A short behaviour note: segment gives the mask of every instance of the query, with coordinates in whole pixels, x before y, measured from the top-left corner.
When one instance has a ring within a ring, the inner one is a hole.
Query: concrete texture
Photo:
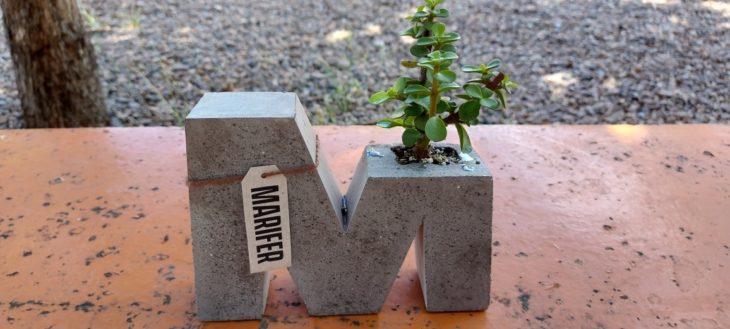
[[[326,161],[322,158],[316,172],[288,176],[293,265],[289,268],[310,314],[321,315],[377,313],[385,300],[401,264],[420,226],[426,224],[425,262],[422,282],[432,282],[431,293],[424,284],[428,308],[439,311],[484,309],[488,303],[489,275],[491,193],[491,179],[485,165],[476,165],[476,171],[468,172],[458,165],[448,166],[397,165],[392,151],[386,146],[375,146],[383,158],[364,155],[348,195],[351,211],[345,224],[340,209],[341,197]],[[192,180],[243,175],[250,167],[275,164],[281,168],[309,165],[315,162],[316,137],[295,95],[280,93],[222,93],[206,95],[189,115],[186,124],[189,175]],[[205,320],[231,320],[261,317],[266,297],[263,274],[249,274],[248,259],[239,186],[190,188],[190,196],[199,316]],[[431,260],[450,265],[458,274],[440,270]],[[450,234],[460,234],[458,244],[446,241]],[[450,224],[447,228],[430,228],[443,223]],[[465,209],[447,207],[443,205],[463,205]],[[471,257],[466,261],[448,257]],[[458,279],[458,283],[449,281],[449,276]]]
[[[419,277],[427,310],[436,312],[453,311],[469,311],[486,309],[489,303],[491,252],[492,176],[480,157],[474,151],[467,154],[474,160],[468,164],[469,170],[463,169],[466,164],[436,165],[411,164],[399,165],[391,148],[395,145],[372,145],[363,155],[354,176],[348,194],[352,209],[348,232],[357,240],[372,244],[372,240],[378,241],[380,249],[365,245],[370,253],[377,253],[373,265],[396,261],[399,265],[416,232],[417,260]],[[380,268],[372,268],[372,276],[383,276]],[[458,149],[458,145],[448,144],[435,144]],[[388,289],[394,277],[386,276]],[[377,251],[398,251],[391,254]]]
[[[295,94],[287,93],[210,93],[205,95],[187,117],[185,130],[186,134],[189,178],[195,180],[244,175],[252,166],[276,165],[281,169],[313,164],[317,139]],[[263,273],[250,274],[240,184],[190,188],[190,202],[198,316],[201,320],[236,320],[261,318],[265,308],[268,281]],[[338,223],[337,213],[333,211],[334,203],[327,197],[332,194],[332,200],[338,200],[339,193],[326,164],[325,158],[318,171],[290,177],[288,181],[292,222],[298,219],[299,225],[307,225],[310,216],[327,218],[333,225]],[[292,245],[307,245],[310,236],[292,233]],[[296,260],[300,251],[295,250],[292,255]],[[322,182],[330,182],[328,191]]]
[[[290,186],[310,192],[299,195],[302,205],[291,210],[294,261],[290,271],[310,315],[366,314],[379,312],[389,292],[409,248],[421,225],[427,225],[425,260],[424,282],[431,282],[431,292],[424,288],[428,300],[436,311],[485,309],[489,299],[489,260],[491,248],[491,176],[484,165],[475,165],[476,171],[464,171],[461,165],[443,166],[417,164],[404,166],[398,164],[389,146],[379,145],[371,147],[383,157],[368,156],[368,151],[363,153],[347,193],[349,212],[345,224],[333,221],[331,212],[308,212],[313,204],[324,204],[314,182],[301,182],[302,186]],[[440,270],[437,261],[453,268]],[[469,209],[447,207],[443,205],[461,205]],[[459,242],[447,241],[457,237]],[[330,170],[321,165],[320,170]]]
[[[730,265],[730,174],[730,125],[606,126],[495,126],[471,127],[470,134],[475,147],[495,175],[491,306],[483,312],[426,313],[416,268],[415,248],[410,249],[380,312],[376,315],[309,317],[303,300],[287,269],[272,271],[266,312],[260,321],[202,323],[196,315],[195,291],[186,178],[185,135],[181,128],[145,128],[0,130],[0,328],[196,328],[215,329],[354,328],[730,328]],[[398,142],[401,131],[370,127],[314,127],[321,140],[322,157],[330,163],[340,189],[346,190],[365,144]],[[455,131],[450,131],[449,142],[458,142]]]
[[[312,237],[310,244],[302,255],[302,266],[292,268],[291,272],[310,315],[366,314],[379,312],[417,231],[421,219],[403,213],[408,207],[398,208],[400,195],[406,187],[391,180],[374,177],[369,165],[373,159],[363,154],[347,194],[349,211],[346,227],[340,226],[315,227],[313,228],[298,226],[292,230],[305,231]],[[392,165],[397,164],[391,155]]]

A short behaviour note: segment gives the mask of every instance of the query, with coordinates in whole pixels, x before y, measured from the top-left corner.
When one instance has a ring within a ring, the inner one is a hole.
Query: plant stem
[[[431,90],[429,112],[429,118],[435,116],[439,97],[438,92],[439,84],[435,77],[436,70],[434,70]],[[415,146],[414,149],[416,157],[421,160],[429,157],[429,151],[430,139],[424,135]],[[421,85],[425,85],[427,80],[427,72],[425,68],[422,67],[419,81]],[[433,22],[435,17],[431,13],[428,18],[429,23]],[[425,31],[423,36],[427,37],[431,36],[431,31]],[[429,52],[434,50],[432,46],[429,46]],[[430,10],[434,10],[433,6]],[[434,102],[435,97],[436,101]]]
[[[427,80],[427,69],[425,68],[421,68],[420,73],[419,81],[421,85],[425,85]],[[429,37],[431,36],[431,32],[429,31],[425,31],[423,35],[423,37]],[[429,52],[432,50],[430,46],[429,47]]]
[[[437,106],[440,99],[439,90],[439,82],[436,78],[440,68],[438,64],[434,68],[432,76],[431,92],[430,97],[429,118],[437,115]]]
[[[430,140],[425,135],[416,145],[414,150],[416,156],[418,160],[421,160],[429,157],[429,148]]]
[[[436,78],[436,75],[439,71],[439,67],[437,64],[433,70],[431,86],[430,103],[429,110],[428,114],[429,118],[433,117],[437,115],[437,111],[438,103],[440,99],[439,86],[440,86],[439,82]],[[416,146],[415,152],[418,159],[423,159],[428,157],[428,152],[430,141],[428,137],[424,135],[424,136],[419,142]]]

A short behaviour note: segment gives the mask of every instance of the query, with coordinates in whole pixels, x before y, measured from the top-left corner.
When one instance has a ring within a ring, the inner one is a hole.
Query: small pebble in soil
[[[461,161],[466,162],[470,162],[476,160],[468,154],[462,152],[458,154]]]
[[[366,152],[369,157],[374,157],[381,158],[385,156],[381,153],[371,148],[368,148]]]
[[[420,163],[424,165],[428,165],[432,164],[443,165],[457,164],[462,162],[457,151],[450,147],[430,146],[428,152],[428,157],[420,160],[418,159],[414,148],[409,148],[402,146],[391,147],[396,157],[396,161],[400,164],[406,165],[404,164]]]

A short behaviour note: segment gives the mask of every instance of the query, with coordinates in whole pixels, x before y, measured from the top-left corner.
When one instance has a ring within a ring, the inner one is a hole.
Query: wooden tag
[[[257,273],[279,268],[285,268],[291,266],[291,244],[289,214],[287,183],[285,175],[277,175],[261,178],[262,173],[278,171],[278,167],[273,166],[252,167],[241,182],[242,188],[245,225],[247,238],[250,273]]]

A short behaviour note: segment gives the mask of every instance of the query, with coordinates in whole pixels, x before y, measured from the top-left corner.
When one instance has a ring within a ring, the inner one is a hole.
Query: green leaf
[[[400,35],[403,36],[408,36],[415,37],[417,31],[415,27],[412,27],[408,29],[401,32]]]
[[[490,90],[487,88],[482,87],[481,89],[480,87],[482,94],[482,98],[491,98],[493,95],[494,97],[494,92],[491,90]]]
[[[458,113],[461,121],[468,122],[478,117],[480,112],[481,106],[479,101],[474,100],[472,101],[466,102],[461,105]]]
[[[391,99],[391,97],[389,96],[387,91],[382,91],[374,94],[370,97],[369,102],[376,105],[381,104]]]
[[[413,103],[415,103],[422,106],[424,108],[429,108],[430,106],[430,93],[428,96],[417,98],[413,100]]]
[[[501,59],[497,58],[496,58],[487,63],[486,67],[490,70],[496,69],[500,67],[502,63]]]
[[[415,45],[410,48],[410,52],[413,56],[418,57],[423,57],[429,54],[430,52],[429,48],[425,46]]]
[[[431,140],[437,142],[442,141],[446,138],[447,134],[446,125],[442,118],[439,116],[432,117],[426,122],[425,129],[426,136]]]
[[[415,13],[414,18],[424,18],[429,16],[429,13],[426,11],[419,11]]]
[[[405,114],[404,110],[405,106],[406,105],[402,105],[393,113],[392,113],[390,117],[394,119],[403,117]]]
[[[432,59],[433,60],[439,60],[442,58],[442,54],[440,50],[435,50],[427,55],[427,57]]]
[[[382,119],[375,124],[378,126],[384,128],[390,128],[394,127],[403,126],[403,119]]]
[[[453,64],[453,60],[443,60],[440,65],[442,69],[448,68],[449,67]]]
[[[439,93],[443,93],[447,91],[459,89],[462,87],[458,84],[459,83],[453,82],[449,83],[445,83],[439,86]]]
[[[428,114],[424,113],[416,118],[414,121],[414,126],[421,131],[425,131],[425,127],[428,120],[429,119]]]
[[[418,28],[418,29],[414,38],[417,38],[424,35],[424,34],[427,30],[425,26],[426,25],[421,24]]]
[[[430,95],[430,90],[422,85],[418,84],[414,84],[405,88],[404,93],[405,94],[411,96],[413,96],[419,98],[425,96]]]
[[[469,101],[463,104],[459,108],[459,118],[461,121],[468,122],[475,119],[479,116],[479,111],[482,107],[479,101],[473,100],[474,101]]]
[[[398,94],[402,93],[405,88],[406,88],[407,84],[407,82],[411,79],[406,77],[405,77],[401,77],[397,79],[392,89]]]
[[[499,110],[501,105],[498,101],[491,98],[482,98],[480,101],[481,105],[492,110]]]
[[[450,70],[443,70],[436,73],[436,79],[442,82],[446,83],[450,83],[455,81],[456,79],[456,73]]]
[[[494,92],[477,84],[471,83],[467,84],[466,84],[464,88],[468,95],[474,98],[478,98],[480,99],[487,98],[491,98],[494,94]]]
[[[411,147],[415,145],[423,136],[418,130],[412,128],[408,128],[406,129],[405,129],[402,135],[402,140],[403,144],[407,147]]]
[[[400,62],[403,67],[409,68],[413,68],[417,67],[417,62],[415,61],[408,60],[404,60]]]
[[[442,8],[434,11],[433,12],[433,13],[435,17],[446,18],[449,16],[449,12],[447,9]]]
[[[442,113],[448,111],[450,108],[449,104],[446,102],[442,100],[440,100],[437,104],[437,113]]]
[[[481,73],[482,71],[480,67],[479,66],[471,65],[466,65],[462,67],[462,71],[468,73]]]
[[[404,127],[411,128],[414,126],[414,121],[416,117],[414,116],[406,116],[404,119]]]
[[[446,27],[445,24],[441,23],[434,23],[431,27],[431,31],[432,31],[434,35],[438,37],[443,35],[445,32]]]
[[[498,92],[496,92],[502,104],[503,108],[507,109],[507,101],[506,96],[505,96],[503,91],[499,90],[496,91]]]
[[[463,125],[457,123],[456,126],[457,132],[459,136],[460,142],[460,147],[462,152],[471,152],[473,148],[472,147],[469,135],[468,135],[466,130],[463,126]]]
[[[449,32],[451,33],[444,34],[443,36],[439,37],[438,41],[442,43],[454,42],[459,40],[462,38],[461,37],[458,33],[454,32]]]
[[[404,108],[404,113],[409,116],[417,116],[424,112],[425,109],[421,106],[417,104],[413,103]]]
[[[441,60],[441,52],[440,50],[436,50],[426,55],[431,60],[428,62],[434,63],[440,60]]]
[[[395,89],[391,87],[386,91],[388,95],[391,99],[396,99],[398,95],[398,93]]]
[[[426,2],[431,8],[435,8],[435,7],[440,4],[445,0],[426,0]]]
[[[427,61],[418,61],[420,62],[416,65],[419,67],[425,68],[430,70],[433,71],[434,69],[433,63],[432,65],[431,62]]]
[[[446,52],[442,52],[442,58],[446,60],[455,60],[459,58],[457,54],[453,52],[447,51],[449,52],[445,51]]]
[[[436,43],[436,39],[433,37],[421,37],[423,38],[419,38],[416,43],[417,46],[425,46],[432,45]]]
[[[481,98],[482,96],[481,87],[475,84],[468,84],[464,86],[464,88],[468,95],[474,98]]]
[[[445,52],[452,52],[456,53],[456,47],[452,44],[446,44],[441,47],[441,50]]]

